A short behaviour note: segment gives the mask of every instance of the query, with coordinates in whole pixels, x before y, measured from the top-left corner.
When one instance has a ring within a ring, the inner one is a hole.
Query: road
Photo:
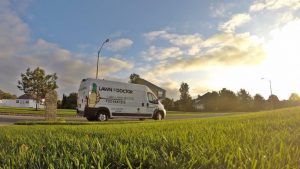
[[[41,116],[25,116],[17,115],[19,116],[13,115],[0,115],[0,125],[11,125],[15,123],[16,122],[25,121],[29,121],[42,120],[45,118]],[[166,117],[166,120],[179,120],[183,119],[202,118],[206,118],[213,117],[226,116],[232,114],[230,113],[211,113],[213,114],[208,114],[202,115],[204,114],[194,115],[175,115],[173,114]],[[73,116],[75,117],[63,117],[64,120],[69,121],[81,121],[85,122],[87,121],[86,118],[82,117],[77,117]],[[109,119],[110,121],[113,120],[113,121],[120,120],[129,120],[128,118],[124,119]],[[130,119],[130,120],[134,120],[135,119]],[[60,118],[59,116],[58,118]]]

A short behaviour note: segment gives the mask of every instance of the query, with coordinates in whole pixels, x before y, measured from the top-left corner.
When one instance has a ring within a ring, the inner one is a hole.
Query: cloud
[[[9,1],[4,0],[0,2],[0,52],[0,59],[6,58],[12,55],[15,55],[17,50],[18,51],[24,48],[26,43],[28,42],[29,36],[29,30],[28,26],[24,23],[23,23],[19,17],[17,17],[15,13],[11,12],[8,8],[10,4]]]
[[[244,24],[245,23],[249,22],[251,20],[251,16],[249,14],[243,13],[239,13],[241,14],[236,14],[232,16],[232,18],[228,21],[224,23],[219,26],[220,30],[222,30],[226,32],[234,32],[236,28],[237,27],[238,27]]]
[[[23,72],[29,67],[33,69],[38,66],[46,70],[47,73],[57,73],[59,80],[58,78],[59,91],[61,95],[63,91],[67,93],[76,91],[82,78],[91,77],[95,77],[96,67],[96,57],[91,58],[82,53],[73,53],[43,39],[32,40],[30,36],[30,30],[27,25],[18,17],[17,13],[12,10],[10,6],[10,2],[4,0],[0,2],[0,60],[1,58],[0,67],[0,78],[1,84],[0,89],[14,93],[23,94],[17,90],[17,82],[20,77],[21,72]],[[109,76],[113,73],[118,71],[132,69],[133,64],[124,60],[113,57],[100,57],[99,77]]]
[[[176,58],[180,57],[183,53],[180,48],[176,47],[161,48],[153,46],[151,46],[147,51],[143,51],[142,54],[142,55],[145,59],[150,61],[151,60],[164,60],[170,58]]]
[[[155,31],[144,34],[147,40],[152,41],[159,39],[162,39],[167,40],[172,44],[178,46],[188,46],[198,44],[196,43],[201,44],[203,40],[202,39],[200,34],[189,34],[185,35],[173,34],[168,32],[164,30],[160,31]]]
[[[169,54],[170,57],[161,57],[164,58],[169,58],[173,57],[173,58],[181,55],[187,53],[187,55],[194,55],[198,54],[203,43],[203,40],[200,34],[196,33],[197,34],[187,34],[183,35],[179,34],[171,33],[165,30],[160,30],[162,31],[154,31],[147,33],[144,34],[144,37],[149,41],[161,40],[165,40],[169,42],[170,44],[175,46],[173,46],[168,48],[160,49],[159,55],[160,54],[165,55]],[[146,53],[149,53],[158,54],[158,52],[153,53],[155,48],[151,47],[150,47]]]
[[[128,48],[132,46],[133,42],[131,39],[122,38],[122,39],[113,40],[113,41],[108,43],[107,48],[108,49],[112,51],[118,51]]]
[[[234,3],[219,3],[217,4],[212,4],[210,7],[210,15],[215,18],[224,17],[226,17],[228,14],[230,9],[235,6]]]
[[[206,68],[213,67],[217,65],[225,66],[246,65],[255,65],[260,63],[265,57],[265,53],[262,44],[252,39],[255,39],[248,33],[241,34],[225,33],[217,34],[205,40],[203,44],[206,49],[203,53],[192,57],[186,57],[180,60],[174,60],[167,63],[162,62],[162,63],[156,66],[155,71],[149,72],[155,74],[167,74],[185,71],[193,71],[202,70]]]
[[[291,9],[296,10],[300,8],[300,1],[298,0],[262,0],[254,3],[250,6],[250,12],[257,12],[263,10],[275,10],[283,8],[287,8]]]

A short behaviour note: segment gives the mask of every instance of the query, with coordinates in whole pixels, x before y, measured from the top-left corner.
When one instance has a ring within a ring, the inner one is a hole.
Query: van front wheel
[[[163,117],[161,112],[157,112],[154,119],[157,120],[162,120],[163,118]]]
[[[107,117],[106,113],[102,112],[99,112],[97,115],[97,120],[100,121],[107,121],[108,119],[108,115]]]
[[[87,117],[87,120],[90,121],[95,121],[97,119],[94,117]]]

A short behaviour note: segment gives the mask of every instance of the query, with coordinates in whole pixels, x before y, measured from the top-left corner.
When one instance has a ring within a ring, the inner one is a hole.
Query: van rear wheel
[[[97,120],[100,121],[107,121],[108,120],[108,116],[107,115],[105,112],[99,112],[97,115]]]

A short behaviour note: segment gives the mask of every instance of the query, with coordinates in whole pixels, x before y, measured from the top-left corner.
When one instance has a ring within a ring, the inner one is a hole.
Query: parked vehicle
[[[85,117],[90,121],[105,121],[109,119],[121,117],[143,119],[152,118],[156,120],[163,120],[166,116],[166,111],[161,103],[153,93],[147,86],[137,84],[127,83],[105,80],[93,79],[89,78],[82,80],[78,93],[77,108],[77,113],[81,114]]]

